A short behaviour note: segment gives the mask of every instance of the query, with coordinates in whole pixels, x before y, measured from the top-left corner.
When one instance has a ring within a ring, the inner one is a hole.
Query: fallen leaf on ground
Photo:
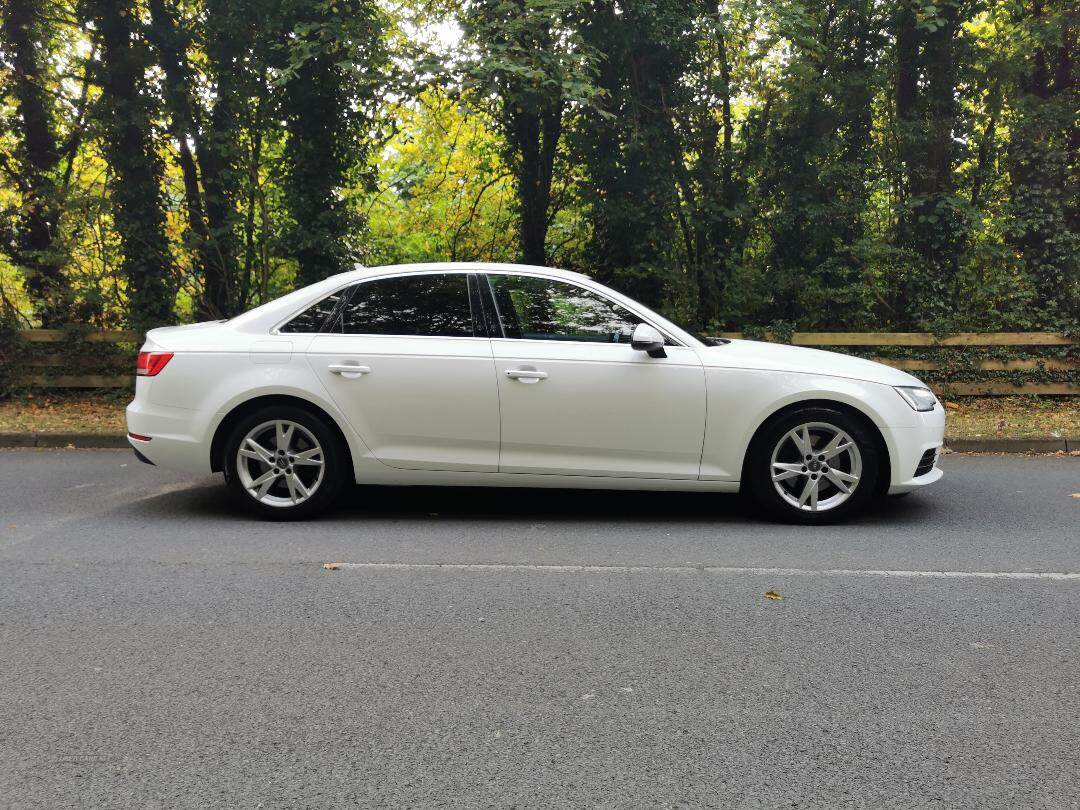
[[[784,598],[782,595],[774,591],[770,590],[764,594],[767,599],[776,600],[780,600]]]
[[[1071,496],[1073,498],[1080,498],[1080,493],[1072,493]]]
[[[340,564],[336,562],[327,562],[322,565],[323,569],[332,571],[335,570],[339,570]]]

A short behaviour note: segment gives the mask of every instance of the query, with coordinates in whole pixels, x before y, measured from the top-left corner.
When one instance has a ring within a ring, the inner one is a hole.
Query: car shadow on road
[[[541,488],[380,487],[358,486],[343,494],[331,514],[340,518],[350,515],[401,519],[438,517],[467,519],[518,520],[533,519],[579,521],[712,521],[728,523],[765,523],[769,520],[744,498],[736,494],[646,491],[549,489]],[[901,521],[922,520],[931,512],[918,498],[881,498],[852,520],[862,525]]]
[[[392,520],[547,521],[624,523],[629,522],[713,522],[719,524],[769,524],[769,520],[739,495],[726,493],[516,488],[384,486],[359,485],[346,488],[334,504],[321,516],[310,521]],[[232,500],[219,478],[202,485],[178,489],[140,500],[141,514],[153,502],[155,514],[169,514],[179,518],[247,521],[256,520]],[[845,523],[871,528],[876,525],[912,525],[932,520],[935,509],[925,497],[916,496],[899,499],[882,497]]]

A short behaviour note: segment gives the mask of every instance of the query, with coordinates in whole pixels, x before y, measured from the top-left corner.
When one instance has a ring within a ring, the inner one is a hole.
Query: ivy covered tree
[[[896,35],[895,130],[904,172],[900,199],[898,243],[913,252],[915,258],[900,286],[896,310],[907,313],[914,321],[940,318],[950,310],[956,296],[956,282],[965,241],[965,201],[958,195],[954,171],[958,159],[956,141],[961,125],[957,91],[961,23],[965,15],[965,0],[902,0],[894,14]]]
[[[283,68],[279,81],[282,91],[282,113],[288,133],[283,201],[292,220],[287,243],[289,252],[297,259],[297,282],[304,285],[349,268],[361,255],[363,217],[344,195],[349,183],[370,184],[367,169],[376,112],[373,102],[386,68],[387,53],[383,40],[383,19],[375,3],[368,0],[287,0],[283,17]]]
[[[100,54],[97,77],[101,88],[100,133],[102,148],[111,169],[110,193],[114,221],[122,248],[121,274],[127,284],[128,322],[137,327],[171,322],[173,307],[173,262],[166,233],[162,183],[164,165],[157,148],[153,123],[155,101],[145,77],[151,56],[145,38],[139,35],[139,21],[136,9],[108,0],[88,0],[85,7],[88,18],[93,25]]]
[[[556,162],[568,116],[591,109],[599,93],[595,81],[595,54],[583,41],[581,30],[588,6],[581,0],[467,0],[460,16],[471,54],[464,66],[464,83],[471,96],[492,119],[505,142],[505,159],[516,175],[521,260],[529,264],[544,265],[547,257],[547,235],[553,214],[552,191]]]
[[[14,199],[5,206],[0,241],[11,262],[22,270],[35,317],[46,327],[59,325],[70,318],[71,290],[62,270],[69,258],[64,248],[60,226],[62,208],[61,165],[64,158],[70,163],[72,149],[78,146],[77,134],[73,132],[67,150],[60,142],[54,96],[49,91],[48,63],[54,38],[45,24],[42,4],[33,0],[6,0],[3,6],[0,31],[4,76],[0,89],[9,108],[6,112],[4,126],[12,141],[10,152],[0,156],[0,167],[7,185],[14,191]]]
[[[1006,160],[1010,178],[1007,237],[1025,264],[1034,292],[1034,305],[1044,322],[1080,315],[1080,122],[1080,83],[1076,82],[1080,50],[1077,41],[1080,17],[1073,4],[1034,0],[1029,4],[1019,4],[1014,11],[1016,50],[1013,63],[1014,98]]]
[[[595,276],[651,304],[662,305],[665,291],[673,285],[670,269],[677,254],[680,183],[685,172],[683,144],[675,128],[675,111],[683,107],[685,92],[680,83],[692,55],[695,4],[666,0],[623,8],[612,0],[594,0],[582,30],[585,42],[598,56],[599,115],[581,116],[575,123],[574,143],[586,175],[581,194],[593,232],[585,259]],[[687,234],[687,252],[698,248],[694,235]],[[683,185],[683,189],[691,198],[694,192]]]

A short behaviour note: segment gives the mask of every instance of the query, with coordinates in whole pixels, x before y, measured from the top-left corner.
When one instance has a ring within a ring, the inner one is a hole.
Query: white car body
[[[842,354],[741,339],[711,347],[644,306],[580,274],[545,268],[499,264],[447,263],[359,269],[329,278],[229,320],[150,330],[142,351],[174,353],[166,368],[158,376],[137,378],[135,397],[126,410],[130,442],[142,457],[157,465],[199,475],[218,470],[219,429],[236,409],[263,397],[293,398],[318,407],[337,425],[349,448],[355,481],[368,484],[502,486],[737,491],[748,446],[759,425],[782,408],[801,402],[837,403],[864,414],[879,431],[888,456],[888,482],[878,490],[905,493],[940,479],[940,469],[915,477],[922,454],[943,444],[944,408],[917,412],[893,387],[923,385],[913,376],[882,364]],[[316,301],[358,282],[394,275],[446,273],[532,275],[576,284],[616,302],[670,339],[665,358],[655,358],[626,344],[477,337],[432,337],[343,334],[284,334],[278,328]],[[523,370],[547,374],[541,381],[506,375]],[[333,373],[329,366],[357,365],[356,374]]]

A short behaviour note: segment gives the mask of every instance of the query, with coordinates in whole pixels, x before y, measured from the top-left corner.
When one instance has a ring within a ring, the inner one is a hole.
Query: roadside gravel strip
[[[1047,453],[1080,451],[1080,437],[1067,438],[1047,436],[1036,438],[946,439],[946,447],[954,452],[1018,453]],[[129,446],[125,434],[79,433],[0,433],[0,447],[15,448],[54,448],[99,449],[122,448]]]

